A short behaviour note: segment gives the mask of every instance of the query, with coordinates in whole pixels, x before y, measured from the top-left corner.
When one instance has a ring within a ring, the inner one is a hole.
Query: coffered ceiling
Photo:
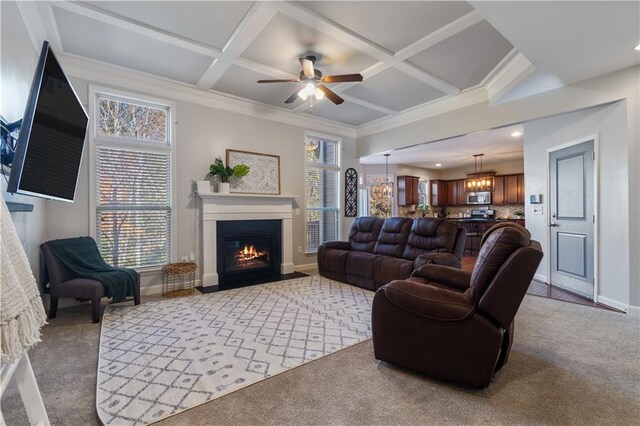
[[[524,35],[508,22],[510,4],[503,7],[483,6],[460,1],[360,1],[274,2],[122,1],[74,2],[20,2],[19,6],[31,33],[48,40],[59,57],[109,64],[167,79],[201,91],[221,95],[232,100],[265,106],[305,117],[318,117],[350,127],[356,127],[398,116],[421,107],[461,96],[486,87],[500,77],[520,82],[533,70],[533,66],[491,23],[496,21],[509,35],[509,40],[517,40],[537,57],[541,53],[531,47],[534,38],[531,29]],[[298,58],[310,54],[318,56],[316,66],[324,75],[358,73],[364,76],[364,82],[332,84],[331,88],[346,101],[337,106],[326,100],[315,101],[312,110],[308,101],[297,100],[291,104],[283,103],[296,89],[296,84],[256,84],[257,79],[297,78],[300,68]],[[484,9],[492,16],[487,18],[478,11]],[[526,66],[510,66],[515,60]],[[519,73],[503,72],[510,67]]]

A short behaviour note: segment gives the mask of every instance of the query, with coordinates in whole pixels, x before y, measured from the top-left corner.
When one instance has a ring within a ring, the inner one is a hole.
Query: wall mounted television
[[[50,48],[49,43],[45,41],[42,48],[30,92],[17,141],[7,189],[7,192],[41,197],[49,199],[73,202],[75,194],[88,122],[88,116],[68,79]]]

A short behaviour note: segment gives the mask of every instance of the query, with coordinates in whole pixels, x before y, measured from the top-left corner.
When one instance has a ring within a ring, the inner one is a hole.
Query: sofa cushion
[[[351,246],[351,250],[373,253],[375,246],[384,222],[384,219],[376,217],[359,217],[354,220],[350,229],[349,240]]]
[[[432,218],[419,218],[414,220],[407,241],[402,257],[406,259],[414,260],[419,255],[425,253],[452,253],[454,250],[458,228],[455,224],[444,219]]]
[[[394,280],[406,279],[410,277],[414,266],[412,261],[405,259],[386,256],[381,255],[376,258],[374,262],[374,278],[376,289]]]
[[[353,251],[348,254],[346,261],[346,274],[348,283],[373,290],[375,289],[374,278],[374,264],[375,260],[378,256],[374,254],[363,252]]]
[[[375,246],[374,253],[389,256],[401,258],[405,248],[413,220],[409,218],[394,217],[385,220],[381,231]]]

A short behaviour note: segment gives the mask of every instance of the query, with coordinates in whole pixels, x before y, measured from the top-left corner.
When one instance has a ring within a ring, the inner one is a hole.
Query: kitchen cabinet
[[[467,204],[467,200],[465,184],[464,185],[465,181],[466,180],[462,179],[456,181],[456,183],[457,201],[458,205],[465,205]]]
[[[447,182],[443,180],[430,180],[430,205],[434,207],[441,207],[447,205]]]
[[[419,195],[418,191],[419,177],[413,176],[397,176],[397,192],[398,190],[397,198],[399,206],[404,206],[417,205],[419,202]]]
[[[516,174],[512,175],[495,176],[495,187],[492,200],[494,205],[515,204],[524,204],[524,174]]]
[[[492,204],[496,205],[500,205],[505,204],[504,191],[504,176],[494,176],[494,190],[492,196]]]
[[[466,192],[464,184],[464,179],[460,179],[458,180],[453,180],[447,181],[447,196],[448,206],[461,206],[467,204],[466,199]]]

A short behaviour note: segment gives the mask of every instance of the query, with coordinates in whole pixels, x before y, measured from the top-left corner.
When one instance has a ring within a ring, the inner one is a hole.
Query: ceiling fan
[[[313,67],[316,60],[315,56],[310,55],[303,58],[299,58],[302,69],[298,79],[266,80],[258,80],[258,83],[305,83],[301,89],[295,91],[285,102],[288,104],[294,102],[297,96],[304,100],[313,95],[318,100],[325,96],[335,104],[338,105],[344,102],[342,98],[323,84],[349,82],[358,82],[363,80],[362,74],[349,74],[341,75],[323,76],[321,71]]]

